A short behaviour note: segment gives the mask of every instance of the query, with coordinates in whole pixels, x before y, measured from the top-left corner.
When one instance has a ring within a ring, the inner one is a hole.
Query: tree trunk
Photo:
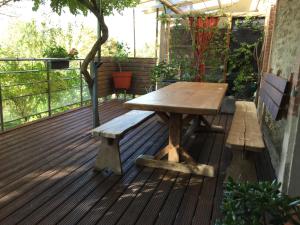
[[[96,100],[98,99],[97,93],[98,94],[94,85],[97,85],[97,82],[95,82],[95,77],[92,77],[88,70],[88,68],[89,64],[93,61],[96,55],[99,50],[99,46],[100,46],[106,42],[108,38],[108,29],[106,24],[105,24],[103,12],[102,13],[101,6],[99,9],[96,3],[95,4],[91,3],[88,1],[84,0],[80,0],[80,2],[88,8],[96,17],[100,26],[100,34],[98,38],[85,58],[81,66],[80,72],[83,74],[85,80],[88,85],[88,87],[92,100],[93,108],[95,110],[94,115],[94,127],[99,126],[100,120],[99,122],[97,102],[92,99]],[[97,71],[95,71],[93,76],[97,76]],[[99,62],[97,63],[101,63],[101,58],[99,58]],[[98,66],[94,68],[97,70]]]

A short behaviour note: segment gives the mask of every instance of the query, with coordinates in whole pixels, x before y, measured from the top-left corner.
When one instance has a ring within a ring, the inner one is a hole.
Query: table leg
[[[180,114],[172,113],[170,114],[169,123],[169,144],[168,161],[175,162],[179,162],[179,153],[178,151],[181,144],[181,135],[182,119],[182,115]]]
[[[201,164],[197,164],[187,151],[181,147],[181,138],[182,118],[182,114],[171,113],[169,117],[169,144],[164,148],[157,153],[155,157],[146,155],[139,156],[136,161],[138,165],[171,170],[186,173],[193,173],[198,175],[202,175],[210,177],[214,177],[214,167],[209,165]],[[168,160],[159,160],[168,154]],[[179,158],[184,159],[184,163],[179,163]]]
[[[195,133],[206,132],[223,133],[224,133],[224,128],[222,126],[212,125],[208,122],[204,116],[200,115],[199,114],[197,121],[197,122],[199,125],[199,126],[195,131]],[[203,126],[202,124],[203,122]]]
[[[171,113],[168,119],[169,131],[169,144],[164,148],[158,152],[154,158],[156,159],[160,159],[164,157],[164,156],[168,154],[168,161],[175,162],[179,162],[179,150],[181,143],[181,136],[182,120],[182,116],[181,114]]]

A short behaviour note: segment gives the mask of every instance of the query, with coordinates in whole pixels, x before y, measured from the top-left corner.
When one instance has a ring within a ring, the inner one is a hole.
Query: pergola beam
[[[185,1],[174,4],[171,4],[178,9],[178,7],[182,7],[191,5],[204,2],[209,1],[207,0],[194,0],[190,1]],[[143,13],[148,14],[156,12],[156,9],[158,8],[160,12],[161,11],[164,9],[161,7],[149,7],[150,8],[143,11],[145,12]],[[145,0],[141,2],[141,4],[146,3],[146,1],[148,2],[152,0]]]
[[[177,14],[182,14],[183,12],[183,11],[179,9],[168,0],[159,0],[160,2],[172,11]]]
[[[219,7],[221,10],[222,7],[221,0],[217,0],[218,2]]]

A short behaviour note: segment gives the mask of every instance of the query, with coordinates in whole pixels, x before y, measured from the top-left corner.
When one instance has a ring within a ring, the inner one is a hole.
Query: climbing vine
[[[257,88],[257,85],[259,78],[261,64],[260,49],[262,48],[263,36],[263,26],[259,19],[255,17],[247,17],[243,19],[237,19],[234,24],[233,35],[231,35],[231,42],[232,48],[229,55],[228,66],[228,70],[230,78],[232,87],[232,93],[238,98],[247,99],[252,98]]]

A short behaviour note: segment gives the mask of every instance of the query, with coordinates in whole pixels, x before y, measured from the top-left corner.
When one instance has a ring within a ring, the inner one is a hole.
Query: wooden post
[[[157,60],[158,56],[158,22],[159,10],[157,7],[156,12],[156,33],[155,48],[155,57]]]
[[[1,79],[0,80],[0,116],[1,130],[3,133],[4,129],[4,122],[3,111],[2,94]]]
[[[168,20],[166,24],[167,25],[166,30],[166,37],[165,35],[166,41],[166,56],[168,63],[170,59],[170,52],[169,54],[170,50],[169,52],[170,44],[170,23],[172,23]]]
[[[166,25],[164,21],[161,21],[160,38],[160,49],[159,54],[160,52],[159,60],[160,62],[165,60],[166,58],[165,52],[166,50],[166,38],[165,40],[166,32]]]
[[[134,47],[134,57],[136,57],[136,31],[135,16],[135,10],[133,7],[133,33]]]
[[[227,74],[228,66],[227,67],[228,61],[228,57],[230,45],[230,41],[232,25],[232,16],[229,16],[228,19],[228,25],[229,23],[226,35],[226,48],[228,49],[228,53],[225,58],[224,62],[223,77],[224,82],[226,82],[227,78]]]

